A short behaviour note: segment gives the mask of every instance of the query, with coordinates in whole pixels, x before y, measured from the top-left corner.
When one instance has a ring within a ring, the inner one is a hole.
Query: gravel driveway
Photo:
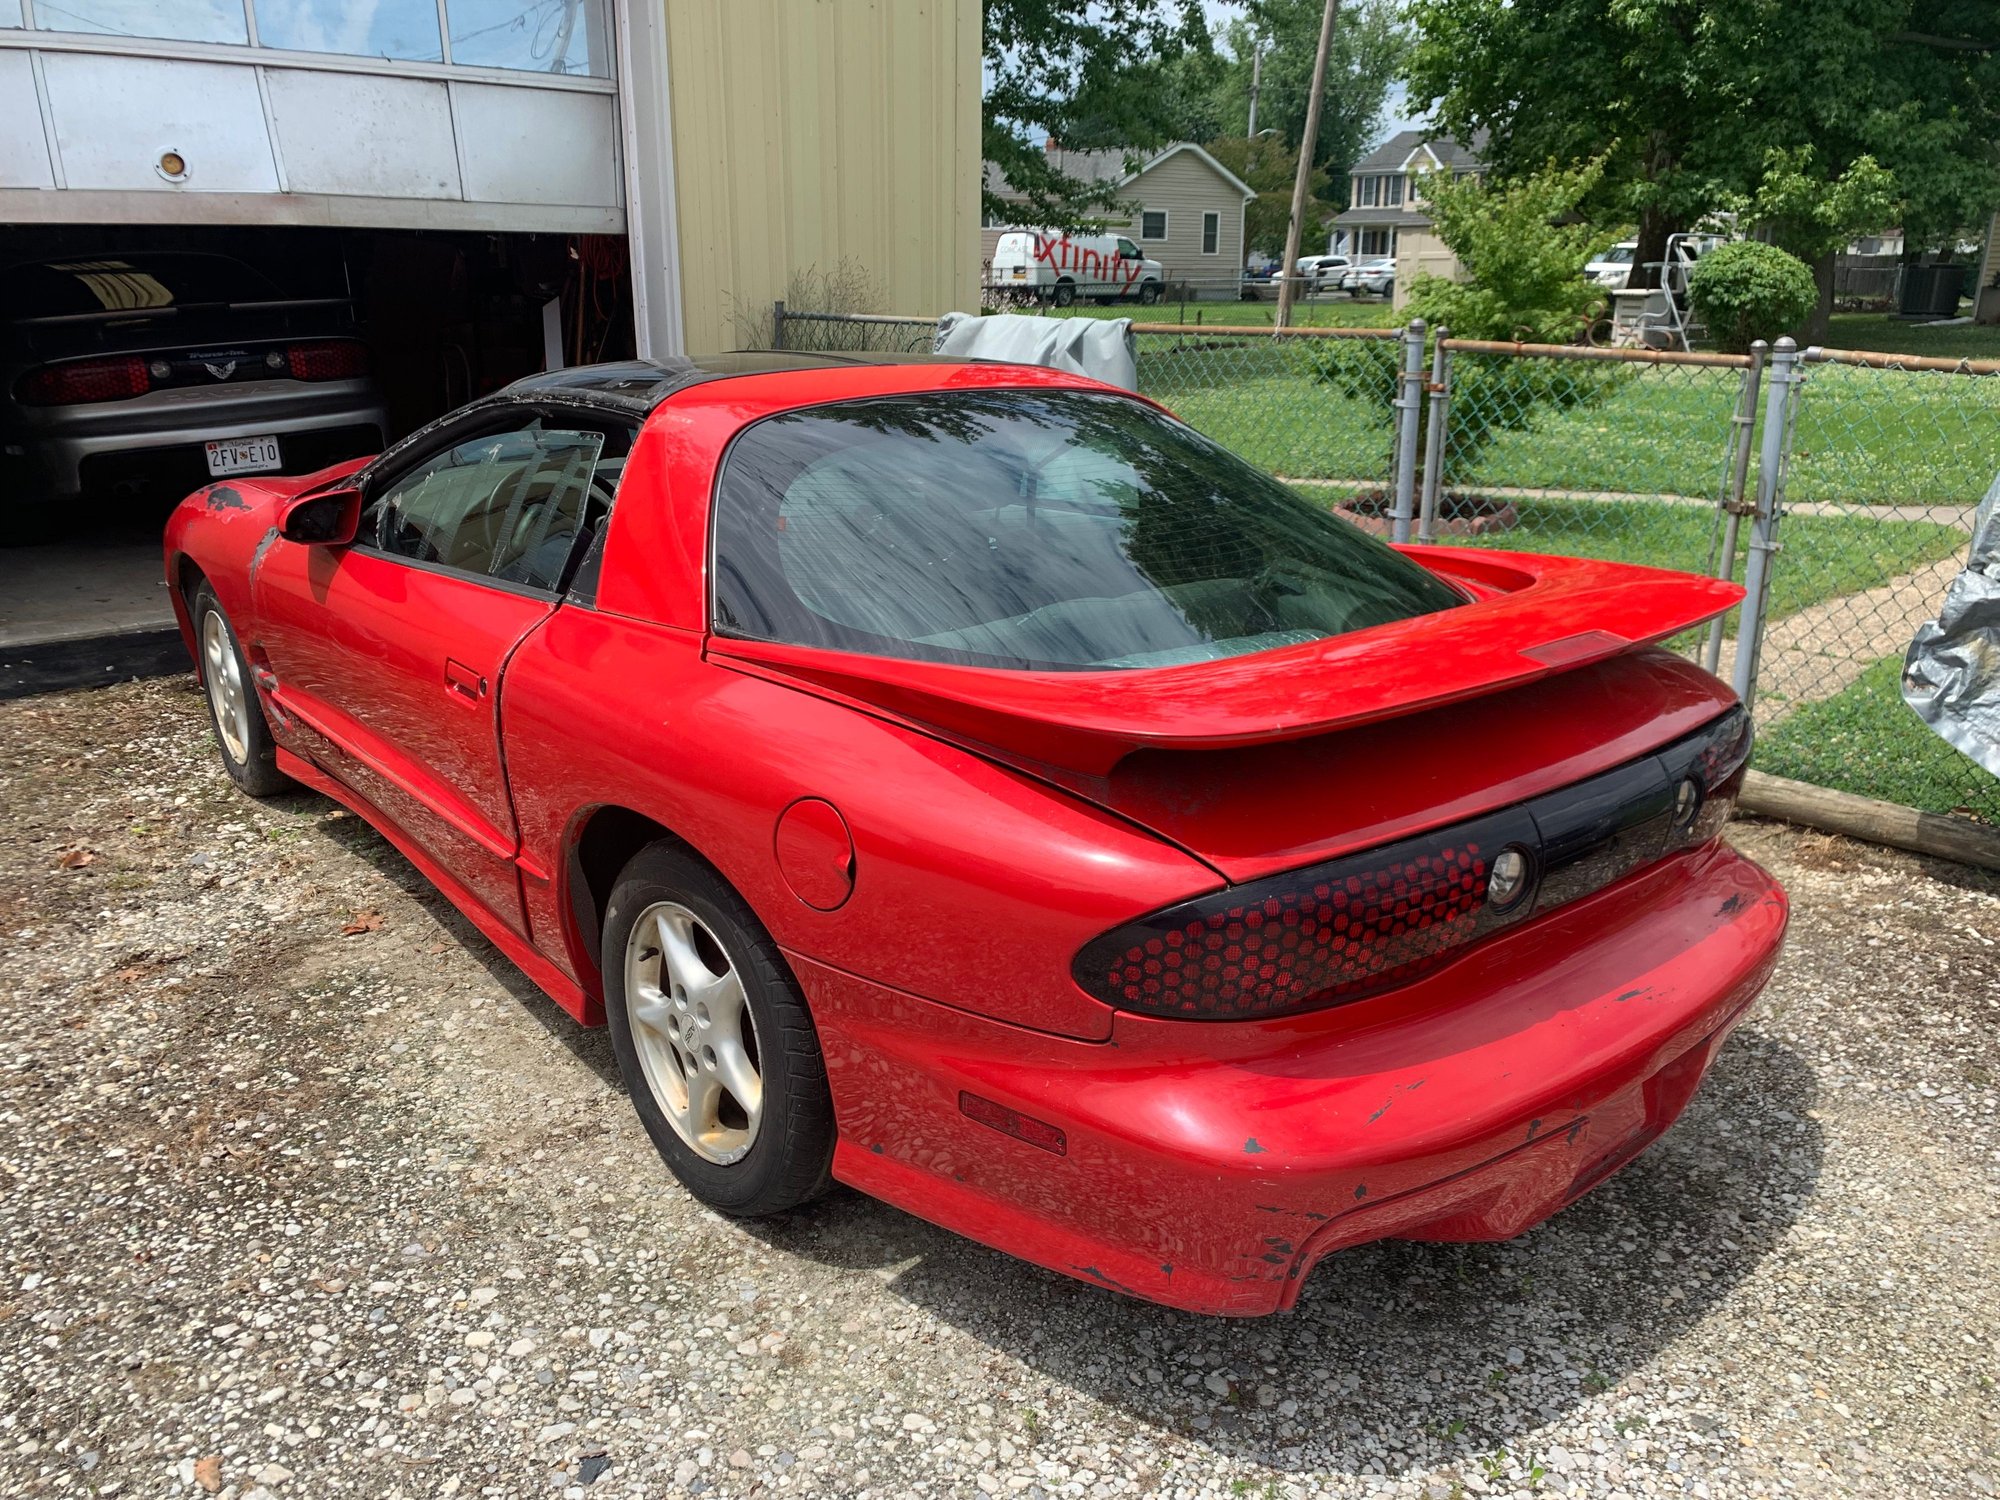
[[[2000,885],[1956,868],[1760,825],[1735,834],[1789,884],[1797,908],[1789,957],[1683,1122],[1637,1164],[1551,1223],[1505,1246],[1376,1245],[1323,1263],[1294,1315],[1236,1324],[1170,1313],[1032,1269],[844,1190],[782,1224],[734,1224],[695,1206],[665,1173],[628,1109],[605,1036],[575,1029],[358,820],[307,794],[261,806],[235,795],[217,767],[192,683],[182,678],[0,705],[0,978],[9,1033],[0,1068],[0,1493],[241,1497],[944,1495],[1990,1494],[2000,1479],[1999,1372]]]

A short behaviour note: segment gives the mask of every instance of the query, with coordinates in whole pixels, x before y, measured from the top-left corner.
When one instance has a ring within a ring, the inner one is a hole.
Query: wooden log
[[[2000,829],[1750,770],[1738,803],[1740,811],[1950,860],[1983,869],[2000,870]]]

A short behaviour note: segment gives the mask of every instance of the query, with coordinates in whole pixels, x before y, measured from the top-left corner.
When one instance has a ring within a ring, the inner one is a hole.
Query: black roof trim
[[[707,356],[611,362],[533,374],[516,381],[486,400],[544,396],[596,406],[625,414],[643,416],[675,394],[694,385],[721,379],[858,365],[901,364],[963,364],[965,360],[914,354],[827,353],[746,350]]]

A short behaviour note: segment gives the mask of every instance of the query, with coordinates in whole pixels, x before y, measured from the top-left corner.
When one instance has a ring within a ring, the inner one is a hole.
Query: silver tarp
[[[1968,564],[1950,585],[1937,619],[1921,625],[1908,650],[1902,678],[1902,697],[1938,735],[1995,775],[2000,775],[2000,476],[1996,480],[1977,511]]]
[[[1137,391],[1136,346],[1129,319],[1045,318],[1011,314],[985,316],[953,312],[941,317],[932,352],[940,355],[1044,366],[1074,372],[1129,390]]]

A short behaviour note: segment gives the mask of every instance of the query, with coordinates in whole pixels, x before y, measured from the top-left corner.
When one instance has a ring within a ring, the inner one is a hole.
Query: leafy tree
[[[1443,172],[1424,176],[1421,190],[1438,235],[1463,264],[1469,279],[1461,283],[1426,274],[1414,278],[1409,309],[1435,327],[1444,323],[1459,337],[1551,343],[1573,342],[1587,327],[1602,292],[1582,274],[1584,265],[1616,235],[1577,217],[1580,207],[1598,187],[1606,164],[1598,157],[1579,167],[1564,169],[1552,164],[1509,183],[1495,183],[1473,174],[1455,180]]]
[[[1256,191],[1257,195],[1246,207],[1246,248],[1273,257],[1281,255],[1286,237],[1298,152],[1275,139],[1263,138],[1253,141],[1238,135],[1209,141],[1206,148],[1222,164]],[[1309,180],[1309,195],[1323,213],[1337,210],[1327,197],[1329,180],[1325,171],[1316,171]]]
[[[1774,149],[1787,152],[1769,195],[1796,199],[1800,178],[1822,192],[1864,195],[1862,178],[1843,188],[1865,156],[1896,181],[1904,226],[1921,240],[1982,219],[2000,199],[2000,7],[1987,0],[1418,0],[1411,11],[1419,34],[1410,68],[1412,100],[1461,137],[1481,128],[1492,132],[1486,155],[1500,176],[1519,175],[1550,159],[1573,161],[1607,152],[1601,211],[1638,219],[1639,262],[1660,261],[1669,232],[1692,226],[1706,213],[1761,194]],[[1831,261],[1823,254],[1815,272],[1830,286]]]
[[[1002,200],[988,186],[983,193],[983,209],[1016,221],[1066,229],[1082,228],[1117,201],[1109,183],[1087,183],[1062,172],[1043,149],[1051,136],[1072,150],[1127,148],[1141,153],[1176,138],[1186,94],[1178,65],[1184,57],[1210,49],[1199,0],[985,0],[983,35],[985,87],[982,133],[983,156],[999,167],[1021,202]]]
[[[1345,170],[1374,143],[1390,87],[1400,72],[1408,52],[1409,35],[1396,6],[1380,0],[1357,4],[1350,0],[1340,9],[1330,53],[1325,97],[1312,158],[1316,168],[1328,171],[1333,187],[1344,191]],[[1302,140],[1324,0],[1248,0],[1245,17],[1227,30],[1226,42],[1234,58],[1223,79],[1224,110],[1232,131],[1247,131],[1252,49],[1261,43],[1264,50],[1258,111],[1259,129],[1276,128],[1285,144],[1296,152]]]

